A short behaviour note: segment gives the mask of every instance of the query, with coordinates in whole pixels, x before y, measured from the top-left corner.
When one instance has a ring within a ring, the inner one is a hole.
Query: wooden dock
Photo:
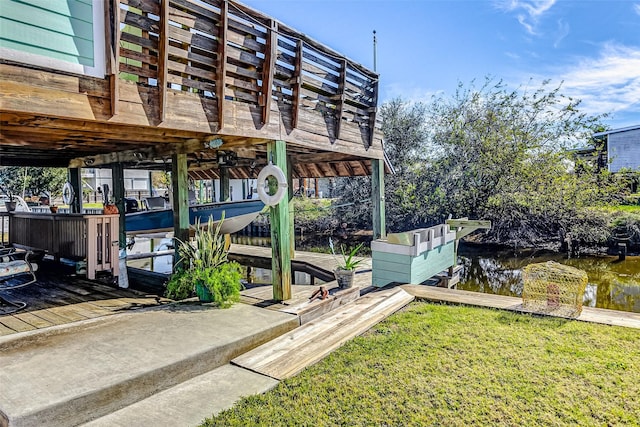
[[[522,306],[522,299],[517,297],[504,296],[452,289],[418,285],[402,285],[401,288],[418,299],[491,308],[495,308],[517,312],[540,314],[526,309]],[[627,312],[589,307],[583,307],[582,312],[576,319],[582,321],[610,325],[636,328],[640,329],[640,313]]]
[[[111,315],[125,310],[158,305],[166,303],[171,300],[142,293],[134,290],[118,288],[103,283],[69,275],[69,271],[63,271],[60,267],[48,265],[44,263],[43,268],[38,273],[38,279],[36,283],[20,288],[3,290],[2,296],[11,301],[23,301],[28,304],[25,309],[11,314],[3,314],[0,310],[0,336],[8,335],[19,332],[23,332]]]
[[[341,255],[334,256],[330,254],[301,251],[295,251],[295,255],[291,261],[293,271],[300,271],[326,282],[335,280],[333,272],[341,259]],[[272,248],[268,247],[262,247],[238,244],[231,244],[229,252],[229,259],[236,261],[243,265],[260,268],[271,269]],[[371,270],[371,258],[363,258],[356,272]]]

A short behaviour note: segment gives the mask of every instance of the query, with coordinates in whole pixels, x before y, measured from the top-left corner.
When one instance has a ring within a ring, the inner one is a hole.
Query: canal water
[[[589,278],[583,301],[585,306],[636,312],[640,312],[640,256],[627,256],[625,261],[619,261],[617,257],[609,256],[586,256],[568,259],[565,255],[551,252],[527,250],[517,252],[497,249],[492,247],[461,244],[458,253],[458,261],[463,267],[458,289],[495,294],[520,297],[523,293],[522,270],[528,264],[554,261],[586,271]],[[170,273],[172,266],[172,256],[164,256],[153,259],[129,261],[128,265],[164,273]],[[166,249],[171,243],[171,239],[138,239],[131,253]],[[310,250],[328,247],[328,239],[313,237],[297,240],[296,247],[301,250]],[[270,246],[270,237],[234,236],[231,240],[236,243],[264,246]],[[270,270],[252,269],[251,280],[257,283],[269,283],[271,279]],[[296,273],[294,280],[296,284],[310,284],[310,276],[304,273]],[[336,245],[353,239],[334,238]]]
[[[458,254],[458,261],[463,267],[463,271],[458,289],[520,297],[523,289],[522,269],[529,264],[553,261],[583,270],[588,274],[588,284],[584,296],[583,305],[587,306],[626,311],[640,312],[640,256],[627,256],[624,262],[613,256],[586,256],[567,259],[566,255],[551,252],[527,250],[517,252],[506,250],[489,249],[481,246],[470,246],[461,244]]]

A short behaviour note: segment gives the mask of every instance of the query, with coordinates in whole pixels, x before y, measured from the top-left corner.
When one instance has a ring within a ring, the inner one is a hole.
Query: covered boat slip
[[[43,6],[38,12],[52,15],[36,27],[28,18],[34,6],[11,0],[2,5],[8,20],[21,28],[0,46],[0,165],[67,167],[76,194],[81,194],[81,168],[111,168],[114,195],[120,214],[118,240],[121,248],[125,242],[125,222],[123,169],[130,168],[171,171],[173,195],[172,225],[178,238],[187,236],[189,224],[188,180],[220,179],[221,200],[227,200],[229,178],[252,179],[270,162],[281,169],[289,184],[289,199],[292,179],[372,175],[374,235],[384,234],[383,174],[391,169],[383,157],[382,136],[376,122],[379,75],[275,19],[232,0],[118,0],[83,2],[84,7],[52,11]],[[291,298],[291,221],[287,197],[270,209],[273,238],[274,299],[283,300]],[[64,57],[51,54],[49,33],[63,33],[70,50]],[[94,52],[90,59],[74,57],[74,47],[80,39],[93,39]],[[34,52],[24,35],[31,31],[43,35],[42,49]],[[78,20],[92,20],[93,34],[79,34]],[[82,199],[76,196],[72,202],[72,212],[82,212]]]

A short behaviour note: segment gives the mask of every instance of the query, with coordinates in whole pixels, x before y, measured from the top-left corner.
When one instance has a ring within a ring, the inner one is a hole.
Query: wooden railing
[[[140,86],[157,88],[160,120],[164,120],[166,100],[172,90],[199,94],[211,121],[218,121],[220,130],[224,127],[226,101],[250,104],[253,121],[268,124],[272,109],[278,110],[285,125],[313,132],[315,126],[321,126],[330,137],[363,140],[371,146],[376,119],[378,75],[279,22],[247,7],[224,0],[119,0],[119,8],[113,16],[114,23],[111,28],[123,29],[114,32],[112,50],[118,68],[111,71],[123,79],[135,82]]]

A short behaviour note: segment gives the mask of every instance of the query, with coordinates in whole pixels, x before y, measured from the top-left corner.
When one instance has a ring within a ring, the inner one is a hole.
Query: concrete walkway
[[[214,372],[216,368],[226,365],[231,359],[297,327],[299,323],[297,316],[240,304],[226,310],[197,305],[176,305],[138,312],[122,314],[37,331],[15,334],[0,338],[0,426],[68,426],[81,424],[115,412],[122,408],[179,385],[198,389],[198,376],[201,383],[211,383],[211,378],[225,374],[225,370]],[[273,381],[252,373],[244,372],[233,376],[245,378],[241,383],[253,385],[240,393],[246,395],[273,387]],[[199,413],[194,414],[200,421],[214,412],[214,405],[203,401]]]

